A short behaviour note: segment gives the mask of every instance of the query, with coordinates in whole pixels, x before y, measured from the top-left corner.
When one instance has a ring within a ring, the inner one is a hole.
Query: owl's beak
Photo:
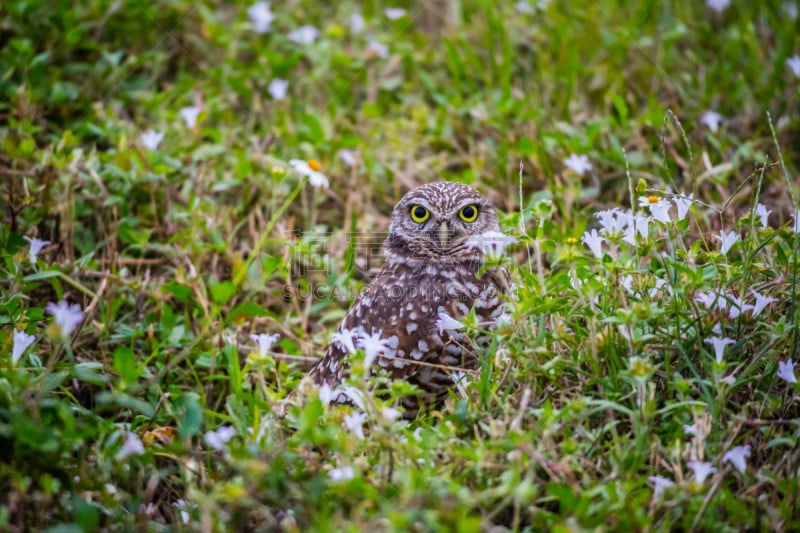
[[[440,223],[438,230],[438,239],[441,250],[447,249],[450,238],[450,233],[448,225],[446,221]]]

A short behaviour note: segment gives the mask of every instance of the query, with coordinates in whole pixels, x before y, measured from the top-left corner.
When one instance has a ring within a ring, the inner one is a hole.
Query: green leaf
[[[203,410],[199,403],[199,396],[193,392],[188,392],[183,395],[180,400],[179,411],[178,431],[182,438],[185,439],[193,436],[199,432],[203,425]]]
[[[124,384],[128,384],[135,383],[139,377],[139,370],[134,351],[126,347],[119,347],[114,351],[113,358],[114,369],[118,372]]]
[[[209,288],[213,301],[218,305],[222,306],[228,302],[235,292],[235,287],[232,281],[227,280],[215,283],[211,283]]]

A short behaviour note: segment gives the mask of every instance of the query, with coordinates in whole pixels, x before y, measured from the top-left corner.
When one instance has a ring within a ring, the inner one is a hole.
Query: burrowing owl
[[[485,243],[480,240],[502,237],[496,212],[488,200],[473,188],[460,183],[438,182],[418,187],[408,192],[394,208],[388,235],[383,245],[385,262],[378,274],[358,297],[345,316],[325,354],[309,372],[310,378],[324,389],[333,403],[355,403],[347,389],[340,386],[348,371],[346,359],[360,348],[364,353],[364,363],[374,372],[384,369],[392,379],[405,379],[422,390],[421,396],[409,396],[402,401],[406,416],[415,416],[421,404],[429,405],[443,399],[461,371],[477,368],[479,361],[479,350],[487,345],[490,337],[482,335],[470,340],[464,332],[460,320],[474,309],[479,326],[485,330],[503,311],[501,296],[508,285],[508,274],[504,267],[477,274],[484,261]]]

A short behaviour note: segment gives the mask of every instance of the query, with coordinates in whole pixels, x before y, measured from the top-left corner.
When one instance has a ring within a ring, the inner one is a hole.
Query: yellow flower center
[[[310,159],[312,160],[308,160],[308,166],[314,171],[320,171],[321,167],[320,163],[319,161],[315,159]]]
[[[572,245],[577,244],[578,241],[577,238],[573,237],[568,237],[566,243]]]
[[[659,199],[657,196],[651,195],[647,197],[649,203],[654,204],[654,203],[658,203]]]

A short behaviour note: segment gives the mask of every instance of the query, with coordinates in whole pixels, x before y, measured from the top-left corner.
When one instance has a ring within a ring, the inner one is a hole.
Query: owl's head
[[[385,242],[385,251],[388,260],[413,258],[427,260],[473,260],[480,259],[475,249],[467,245],[469,238],[491,231],[500,232],[497,214],[489,201],[475,189],[467,185],[453,182],[435,182],[412,189],[397,203],[393,211],[388,237]]]

